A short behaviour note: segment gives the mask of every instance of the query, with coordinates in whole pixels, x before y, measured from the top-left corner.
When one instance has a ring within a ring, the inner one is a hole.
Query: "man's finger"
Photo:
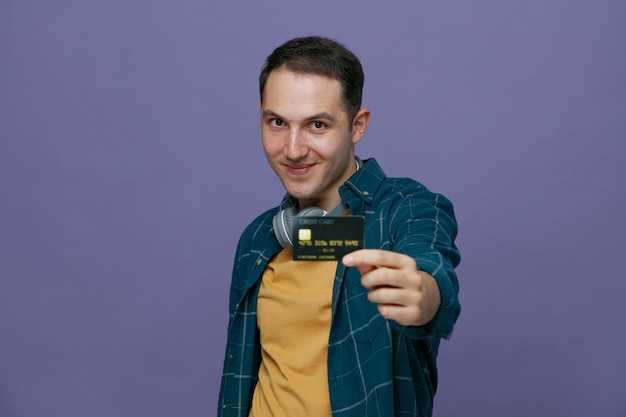
[[[342,262],[346,267],[358,267],[363,266],[380,267],[382,266],[392,268],[399,268],[403,266],[402,259],[400,254],[388,251],[375,249],[362,249],[349,253],[343,257]]]
[[[385,250],[365,249],[352,252],[344,256],[342,263],[347,267],[356,267],[363,274],[365,274],[379,268],[385,268],[397,271],[404,271],[410,273],[417,271],[417,266],[414,259],[406,255]]]

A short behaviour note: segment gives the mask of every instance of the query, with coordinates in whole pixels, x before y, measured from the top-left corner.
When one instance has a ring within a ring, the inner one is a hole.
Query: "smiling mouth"
[[[307,165],[284,165],[285,168],[288,173],[294,175],[303,175],[308,173],[313,168],[314,164],[309,164]]]

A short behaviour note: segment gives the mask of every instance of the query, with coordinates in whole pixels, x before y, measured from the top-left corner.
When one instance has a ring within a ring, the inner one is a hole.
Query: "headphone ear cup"
[[[282,210],[273,217],[273,228],[277,239],[282,247],[287,249],[293,247],[292,228],[292,221],[295,216],[301,217],[324,216],[328,213],[319,207],[308,207],[299,212],[295,207],[289,207],[289,208]]]
[[[291,237],[291,227],[292,219],[297,213],[297,209],[294,207],[290,207],[280,211],[274,216],[273,221],[273,227],[275,235],[278,241],[283,248],[291,248],[293,245]]]

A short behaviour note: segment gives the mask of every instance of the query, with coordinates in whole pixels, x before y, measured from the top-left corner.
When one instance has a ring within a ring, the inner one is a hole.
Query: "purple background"
[[[414,177],[454,201],[460,226],[459,245],[464,256],[459,271],[463,311],[451,341],[442,344],[435,416],[626,416],[625,205],[626,195],[626,3],[622,1],[449,1],[342,2],[146,0],[64,1],[1,0],[0,11],[0,417],[97,416],[214,416],[225,344],[228,287],[235,245],[242,228],[259,212],[278,203],[284,191],[264,160],[259,136],[257,76],[265,56],[286,39],[307,33],[337,37],[361,57],[366,73],[364,104],[372,110],[372,124],[356,152],[363,158],[375,156],[389,175]]]

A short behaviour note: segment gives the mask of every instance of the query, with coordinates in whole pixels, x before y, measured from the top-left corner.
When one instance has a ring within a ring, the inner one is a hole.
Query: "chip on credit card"
[[[295,216],[292,220],[293,252],[293,260],[310,261],[334,261],[339,260],[347,253],[363,248],[364,242],[364,218],[360,216],[323,217],[313,216]]]

